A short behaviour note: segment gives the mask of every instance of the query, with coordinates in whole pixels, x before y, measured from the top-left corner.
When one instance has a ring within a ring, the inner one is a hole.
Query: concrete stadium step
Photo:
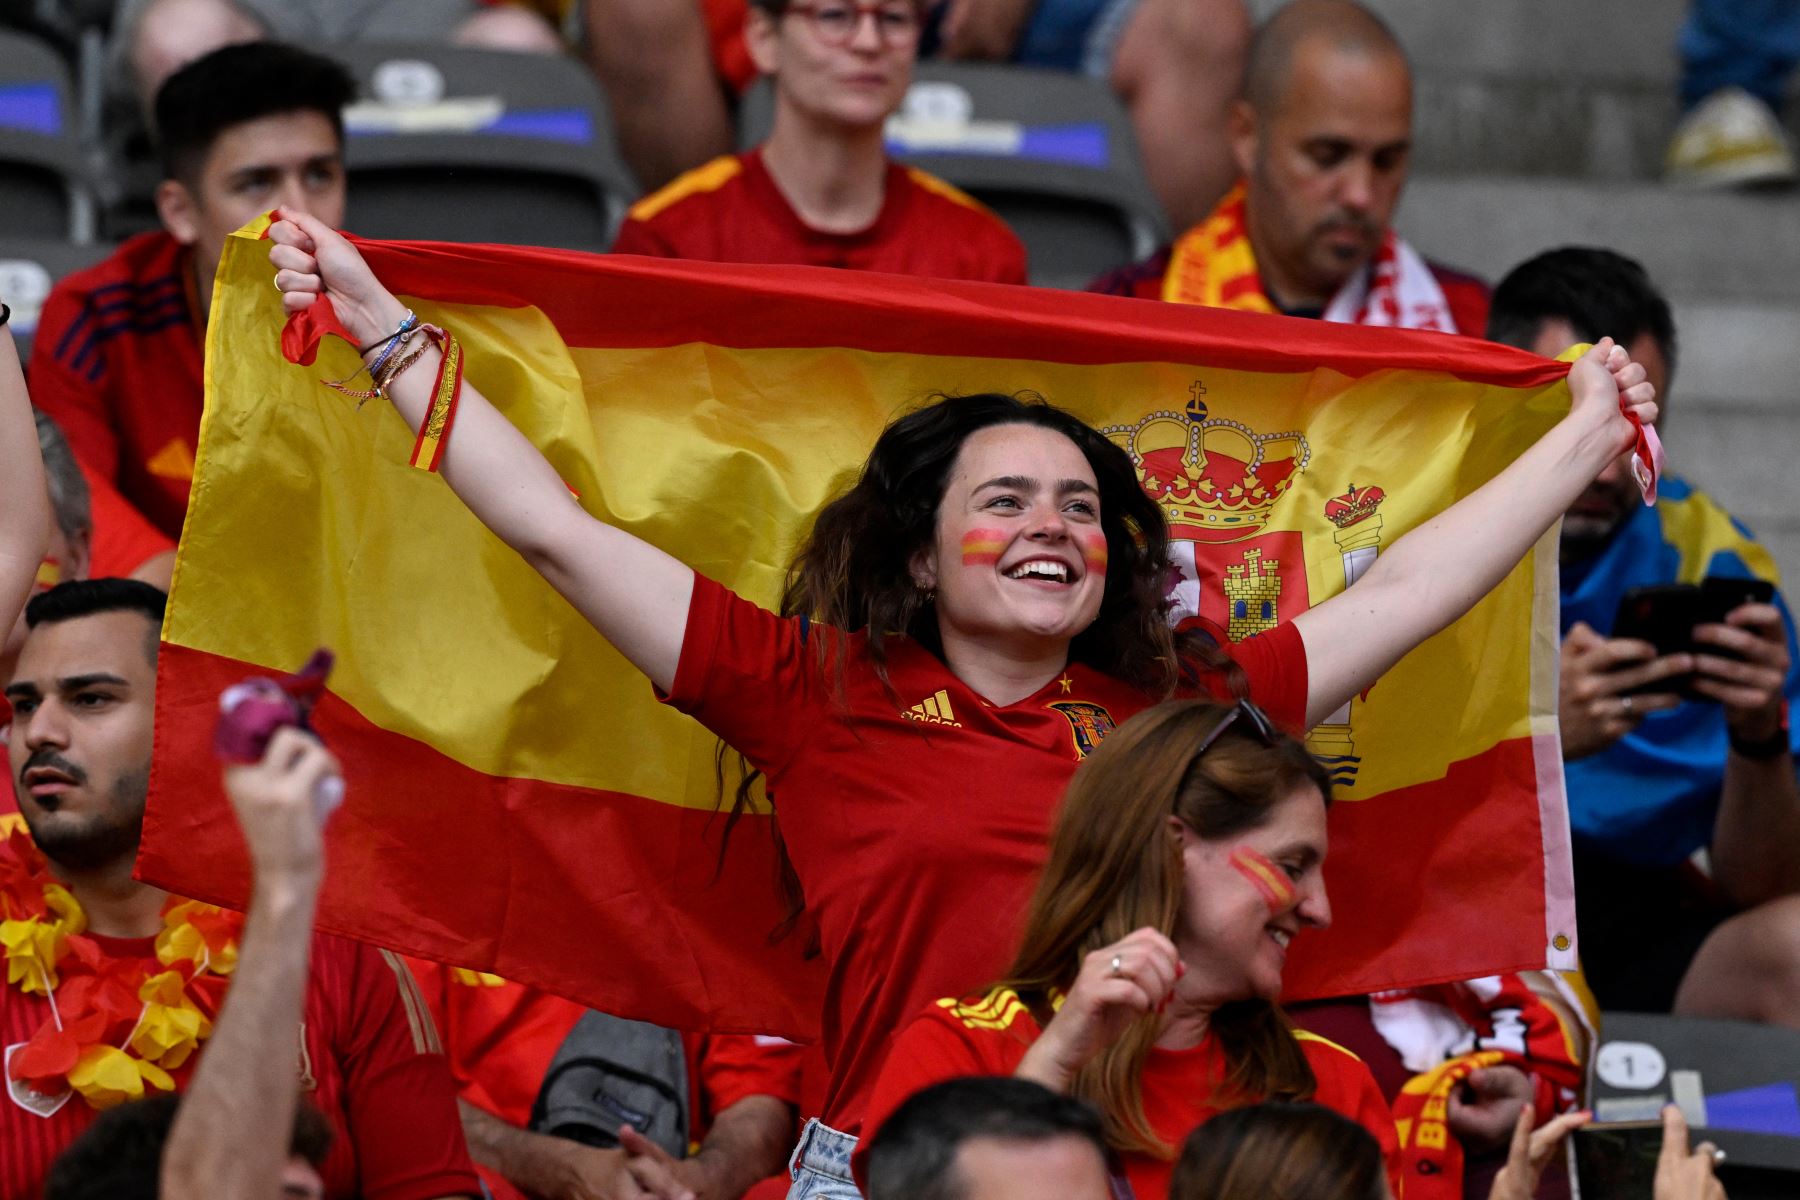
[[[1667,141],[1678,114],[1676,39],[1687,8],[1686,0],[1516,0],[1490,5],[1447,4],[1439,0],[1368,0],[1394,28],[1412,58],[1417,76],[1414,159],[1418,168],[1441,173],[1472,172],[1603,179],[1659,177]],[[1790,130],[1800,131],[1800,83],[1798,79],[1784,114]]]
[[[1678,191],[1653,183],[1604,183],[1494,176],[1426,176],[1410,181],[1396,223],[1425,254],[1492,279],[1541,250],[1564,244],[1604,244],[1640,259],[1667,294],[1772,304],[1800,305],[1800,204],[1793,195]]]

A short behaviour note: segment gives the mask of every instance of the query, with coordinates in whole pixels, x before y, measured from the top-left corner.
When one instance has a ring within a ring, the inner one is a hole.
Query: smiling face
[[[31,631],[5,694],[13,709],[8,748],[18,802],[36,845],[52,860],[76,871],[103,868],[135,853],[143,814],[151,755],[154,698],[156,626],[137,612],[105,612],[41,625]]]
[[[1307,782],[1274,804],[1261,826],[1213,841],[1202,839],[1176,817],[1169,820],[1180,845],[1183,875],[1182,913],[1175,941],[1192,977],[1206,981],[1220,1003],[1251,997],[1278,998],[1289,942],[1303,927],[1326,928],[1332,919],[1321,870],[1327,849],[1326,807],[1319,789]]]
[[[922,587],[936,589],[939,624],[945,641],[1022,643],[1041,653],[1047,644],[1066,651],[1067,643],[1095,620],[1105,593],[1107,548],[1094,472],[1078,446],[1062,434],[1034,425],[1004,424],[978,430],[963,442],[940,503],[933,545],[914,562],[914,575]]]
[[[760,71],[774,78],[778,105],[777,122],[787,114],[812,122],[855,129],[879,127],[899,106],[911,82],[918,41],[919,15],[913,0],[889,0],[865,15],[847,0],[815,0],[775,16],[753,4],[746,26],[746,44]]]
[[[1278,103],[1261,112],[1241,101],[1233,114],[1233,149],[1248,183],[1246,217],[1258,264],[1277,299],[1289,307],[1325,302],[1374,256],[1389,225],[1406,177],[1411,131],[1411,83],[1406,61],[1396,53],[1341,49],[1315,37],[1297,46]]]

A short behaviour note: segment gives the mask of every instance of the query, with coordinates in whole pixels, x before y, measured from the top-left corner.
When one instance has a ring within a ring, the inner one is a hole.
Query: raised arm
[[[465,379],[455,422],[440,468],[445,480],[475,516],[520,555],[659,688],[667,691],[673,683],[693,587],[693,570],[648,543],[592,517],[582,510],[543,455]],[[307,215],[284,210],[269,231],[277,284],[288,312],[298,312],[323,294],[359,345],[369,345],[392,334],[408,310],[378,281],[358,251],[339,234]],[[419,361],[394,382],[388,393],[403,418],[416,430],[427,414],[441,353],[428,347]]]
[[[31,591],[47,546],[52,513],[39,450],[38,436],[17,352],[10,329],[0,329],[0,638],[13,625]]]
[[[253,888],[232,985],[170,1133],[161,1164],[161,1195],[251,1200],[276,1195],[289,1150],[298,1096],[293,1055],[294,1030],[301,1025],[314,914],[323,868],[321,825],[314,798],[321,781],[338,774],[337,761],[311,736],[287,728],[274,735],[260,764],[226,768],[226,785],[250,850],[253,866]]]
[[[1620,412],[1620,396],[1646,422],[1655,419],[1654,391],[1623,349],[1605,339],[1573,364],[1568,378],[1574,402],[1568,416],[1481,488],[1396,541],[1351,588],[1294,618],[1307,650],[1308,677],[1307,724],[1313,726],[1367,687],[1415,646],[1452,623],[1495,587],[1603,468],[1631,445],[1635,428]]]

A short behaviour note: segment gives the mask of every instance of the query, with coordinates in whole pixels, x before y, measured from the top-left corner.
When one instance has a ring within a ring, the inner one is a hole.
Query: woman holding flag
[[[434,343],[410,336],[411,316],[342,236],[302,214],[286,214],[269,229],[277,284],[291,313],[325,297],[410,426],[422,426],[449,485],[487,527],[525,558],[677,707],[693,715],[768,777],[797,882],[830,968],[824,1038],[832,1076],[824,1120],[807,1128],[800,1171],[814,1195],[854,1195],[847,1160],[891,1035],[924,1003],[996,975],[1014,947],[1016,930],[991,914],[1019,911],[1043,863],[1050,816],[1078,761],[1119,721],[1176,691],[1251,696],[1282,725],[1300,730],[1325,717],[1495,587],[1586,484],[1632,441],[1633,425],[1621,412],[1654,418],[1653,392],[1624,351],[1604,342],[1571,368],[1571,414],[1490,482],[1390,546],[1352,589],[1225,653],[1199,636],[1175,637],[1162,618],[1167,530],[1123,451],[1075,418],[1043,403],[993,395],[944,400],[895,421],[879,438],[856,486],[823,510],[790,572],[783,617],[743,600],[655,547],[586,514],[535,448],[466,382]]]

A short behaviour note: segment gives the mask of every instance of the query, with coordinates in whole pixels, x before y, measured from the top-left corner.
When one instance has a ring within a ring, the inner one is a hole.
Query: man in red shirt
[[[0,987],[0,1045],[6,1046],[5,1093],[0,1104],[0,1200],[35,1198],[52,1161],[106,1106],[181,1086],[206,1047],[236,956],[241,917],[175,897],[131,879],[150,767],[157,639],[164,599],[161,591],[132,580],[67,582],[33,599],[26,611],[30,632],[5,695],[15,713],[8,748],[24,822],[0,842],[0,906],[7,908],[7,983]],[[411,1200],[478,1193],[457,1118],[452,1085],[430,1018],[403,963],[393,956],[337,937],[314,935],[301,1028],[291,1037],[302,1096],[325,1114],[339,1136],[323,1171],[329,1196]]]
[[[292,47],[261,42],[223,47],[175,73],[157,95],[156,122],[166,176],[156,194],[163,229],[127,240],[110,258],[59,283],[44,305],[30,373],[33,401],[57,421],[83,463],[113,485],[169,539],[179,538],[190,486],[203,400],[203,333],[216,265],[227,234],[276,205],[297,207],[337,226],[344,214],[341,107],[353,97],[354,83],[338,64]]]
[[[616,1186],[635,1196],[630,1169],[653,1169],[710,1200],[732,1200],[757,1181],[784,1171],[795,1137],[804,1047],[769,1037],[684,1035],[692,1154],[681,1163],[633,1164],[624,1152],[530,1131],[534,1106],[554,1057],[587,1010],[572,1001],[496,977],[409,957],[408,961],[441,1035],[459,1093],[459,1105],[470,1149],[495,1195],[504,1200],[514,1187],[542,1200],[579,1200]]]
[[[1410,70],[1400,44],[1379,18],[1352,0],[1296,0],[1278,12],[1255,34],[1243,97],[1232,110],[1232,146],[1243,178],[1208,217],[1148,260],[1104,275],[1089,290],[1121,295],[1348,322],[1480,335],[1485,326],[1489,290],[1478,280],[1427,262],[1389,228],[1406,177],[1411,135],[1412,97]]]
[[[1026,283],[1025,250],[1015,235],[991,211],[945,182],[887,159],[882,129],[910,84],[923,19],[921,0],[755,0],[746,23],[746,42],[758,68],[775,80],[775,117],[769,140],[746,154],[718,158],[683,175],[633,207],[613,247],[616,252],[728,262],[801,264],[1019,284]]]

